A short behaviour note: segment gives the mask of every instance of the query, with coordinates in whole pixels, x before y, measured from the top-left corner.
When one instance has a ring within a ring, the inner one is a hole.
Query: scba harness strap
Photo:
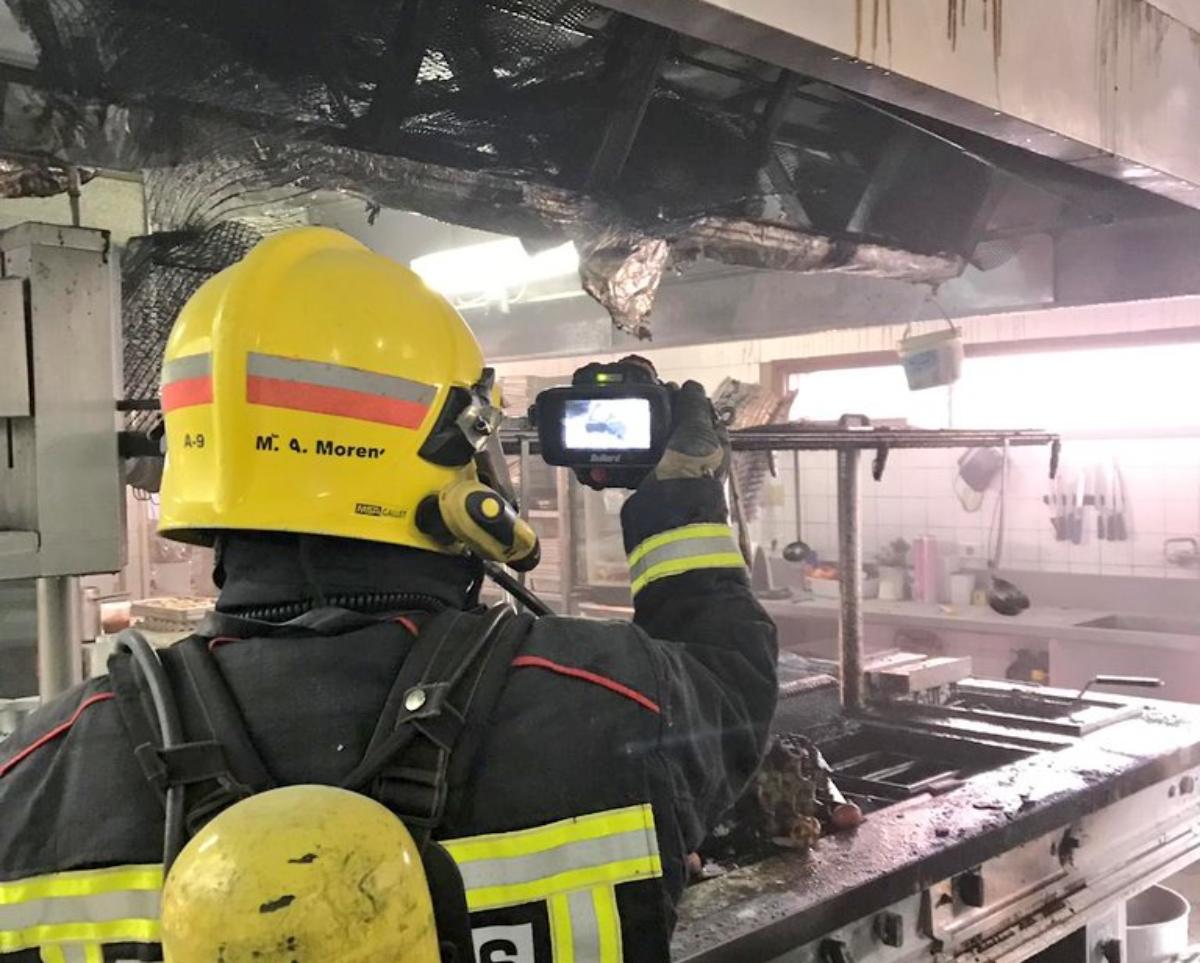
[[[486,723],[501,692],[511,661],[533,618],[499,605],[485,613],[448,610],[432,617],[419,632],[390,689],[364,756],[340,785],[379,800],[405,823],[421,850],[435,902],[439,936],[452,946],[470,948],[470,928],[461,876],[449,854],[429,837],[445,818],[452,787],[466,783]],[[200,626],[200,632],[177,646],[180,667],[170,693],[191,718],[203,721],[184,744],[165,749],[147,684],[128,652],[115,655],[108,666],[119,706],[146,778],[165,801],[169,788],[183,786],[187,795],[185,829],[189,836],[229,805],[279,785],[251,740],[243,715],[210,649],[209,640],[302,635],[331,636],[390,623],[388,619],[341,610],[319,609],[280,625],[216,613]]]

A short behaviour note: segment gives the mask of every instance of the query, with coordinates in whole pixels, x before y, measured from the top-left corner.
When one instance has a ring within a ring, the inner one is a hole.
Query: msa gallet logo
[[[360,502],[355,504],[355,514],[368,516],[396,518],[405,518],[407,515],[407,509],[398,509],[370,503],[362,503]]]

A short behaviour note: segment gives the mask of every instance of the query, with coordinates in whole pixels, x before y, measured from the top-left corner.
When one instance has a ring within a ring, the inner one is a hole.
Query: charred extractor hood
[[[764,59],[812,78],[968,129],[1075,167],[1131,183],[1193,207],[1200,207],[1200,153],[1197,149],[1196,118],[1200,112],[1200,6],[1192,0],[1064,0],[1040,4],[1001,0],[605,0],[606,5]]]
[[[354,192],[374,203],[519,237],[532,248],[573,240],[580,249],[582,281],[622,329],[645,336],[663,270],[700,258],[753,268],[843,273],[937,284],[957,275],[968,262],[989,268],[1012,255],[1014,237],[1168,213],[1179,205],[1086,170],[1104,165],[1049,161],[1003,133],[943,111],[934,86],[890,73],[884,62],[921,63],[917,49],[984,56],[999,98],[1011,96],[1006,62],[1030,27],[998,0],[952,0],[940,20],[930,13],[940,0],[611,0],[608,6],[565,0],[188,0],[6,0],[36,52],[36,63],[0,65],[6,96],[1,152],[46,173],[29,183],[54,184],[63,164],[144,170],[152,223],[177,261],[188,241],[259,203],[324,188]],[[1061,7],[1146,6],[1141,0],[1073,1]],[[1174,50],[1179,26],[1164,31],[1163,48]],[[991,17],[983,53],[977,20]]]

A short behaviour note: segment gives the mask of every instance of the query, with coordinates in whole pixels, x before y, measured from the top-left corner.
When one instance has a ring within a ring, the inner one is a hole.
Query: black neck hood
[[[217,537],[214,581],[221,590],[216,609],[223,612],[237,613],[272,608],[335,604],[345,608],[369,610],[379,607],[371,601],[384,596],[414,596],[407,608],[469,608],[476,604],[482,571],[476,560],[374,542],[317,535],[267,532],[228,532]]]

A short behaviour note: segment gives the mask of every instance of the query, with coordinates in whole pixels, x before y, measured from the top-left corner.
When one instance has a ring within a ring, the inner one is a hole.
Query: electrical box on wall
[[[31,413],[31,391],[28,362],[28,344],[26,332],[24,281],[19,278],[0,278],[0,417],[28,417]]]
[[[117,443],[115,336],[118,284],[106,231],[25,223],[0,234],[0,579],[113,572],[124,565],[124,497]]]

